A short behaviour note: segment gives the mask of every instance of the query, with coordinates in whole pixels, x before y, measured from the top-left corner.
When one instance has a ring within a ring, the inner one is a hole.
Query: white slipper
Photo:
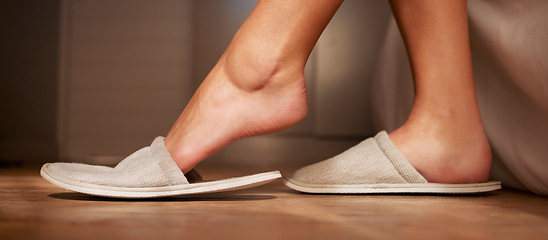
[[[265,184],[281,177],[280,171],[274,171],[246,176],[213,181],[200,181],[201,177],[194,170],[184,175],[177,166],[171,157],[165,146],[163,137],[157,137],[150,146],[141,149],[127,157],[114,168],[103,166],[89,165],[77,163],[46,163],[41,170],[41,176],[53,184],[62,188],[77,192],[99,196],[123,198],[149,198],[185,195],[229,191],[249,188]]]
[[[289,177],[285,177],[284,182],[286,186],[298,191],[308,193],[360,194],[375,193],[431,193],[442,194],[475,193],[486,192],[501,189],[501,183],[496,181],[481,183],[459,184],[452,184],[430,183],[409,163],[392,142],[386,132],[382,131],[372,138],[367,139],[357,145],[334,157],[302,168]]]

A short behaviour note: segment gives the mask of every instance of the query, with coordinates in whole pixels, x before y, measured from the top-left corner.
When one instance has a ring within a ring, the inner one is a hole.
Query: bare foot
[[[280,131],[293,125],[303,119],[307,112],[306,88],[302,70],[282,67],[277,61],[255,62],[244,63],[245,59],[232,59],[225,53],[197,90],[184,110],[166,137],[165,142],[167,149],[181,170],[185,173],[192,169],[195,165],[223,147],[241,138]]]
[[[341,0],[329,1],[259,1],[247,19],[236,33],[220,60],[199,87],[166,137],[165,141],[166,147],[181,170],[186,173],[195,165],[221,148],[240,138],[279,131],[293,125],[304,118],[307,112],[306,91],[304,76],[304,66],[317,40],[342,2]]]
[[[402,153],[409,161],[429,182],[444,183],[474,183],[487,181],[491,162],[491,153],[489,144],[479,117],[467,118],[469,116],[456,116],[452,114],[417,114],[413,111],[407,122],[397,130],[389,134],[390,138]]]

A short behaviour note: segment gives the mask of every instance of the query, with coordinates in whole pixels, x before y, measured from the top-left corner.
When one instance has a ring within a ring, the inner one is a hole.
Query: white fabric
[[[385,131],[381,131],[374,137],[365,140],[355,146],[336,156],[331,158],[302,168],[298,170],[290,177],[291,181],[295,181],[304,184],[331,185],[345,185],[378,184],[427,183],[426,179],[416,171],[400,152],[392,142]]]
[[[50,175],[60,181],[67,180],[78,183],[89,184],[113,187],[137,188],[156,187],[173,186],[189,184],[185,176],[172,159],[164,144],[164,137],[157,137],[150,146],[145,147],[128,156],[115,167],[100,166],[75,163],[49,163],[44,165],[47,169]]]
[[[503,181],[504,185],[531,191],[548,196],[548,1],[531,0],[521,1],[486,1],[474,0],[468,2],[472,51],[475,77],[481,113],[494,154],[492,178]],[[372,88],[373,113],[377,129],[393,130],[404,122],[410,110],[413,99],[413,85],[407,57],[396,24],[392,20],[387,34],[385,44],[380,55],[379,64]]]

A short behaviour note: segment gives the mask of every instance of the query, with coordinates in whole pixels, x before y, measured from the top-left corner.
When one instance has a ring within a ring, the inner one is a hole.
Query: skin
[[[225,52],[197,90],[167,135],[165,141],[166,147],[181,170],[186,173],[197,164],[223,147],[241,138],[275,132],[288,128],[303,119],[307,112],[306,89],[304,78],[304,66],[317,40],[341,4],[342,0],[261,0],[235,35]],[[424,177],[431,182],[456,183],[481,182],[487,179],[491,158],[490,149],[479,114],[472,72],[465,1],[394,0],[390,2],[407,47],[413,71],[416,95],[412,112],[404,125],[389,135],[401,152]]]
[[[166,137],[165,142],[167,149],[183,172],[187,172],[200,162],[221,148],[240,138],[275,132],[288,128],[303,119],[307,112],[306,89],[304,75],[304,66],[317,40],[342,2],[330,0],[313,1],[305,0],[261,0],[238,31],[220,59],[199,87]]]
[[[487,180],[491,161],[491,151],[480,116],[473,77],[466,8],[466,1],[391,0],[391,5],[406,46],[412,68],[415,88],[414,104],[410,115],[404,125],[389,135],[400,151],[423,176],[431,182],[456,183],[483,182]]]

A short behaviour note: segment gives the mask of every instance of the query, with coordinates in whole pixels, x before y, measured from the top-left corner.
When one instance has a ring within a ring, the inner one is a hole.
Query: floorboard
[[[313,195],[297,193],[285,187],[280,180],[258,188],[228,193],[206,194],[189,197],[177,197],[143,200],[124,200],[95,197],[66,191],[50,184],[40,177],[37,169],[0,169],[0,239],[158,239],[162,240],[173,239],[545,239],[548,234],[548,198],[522,192],[505,189],[486,194],[461,196],[411,195]],[[253,173],[246,169],[200,169],[204,177],[219,178]]]

